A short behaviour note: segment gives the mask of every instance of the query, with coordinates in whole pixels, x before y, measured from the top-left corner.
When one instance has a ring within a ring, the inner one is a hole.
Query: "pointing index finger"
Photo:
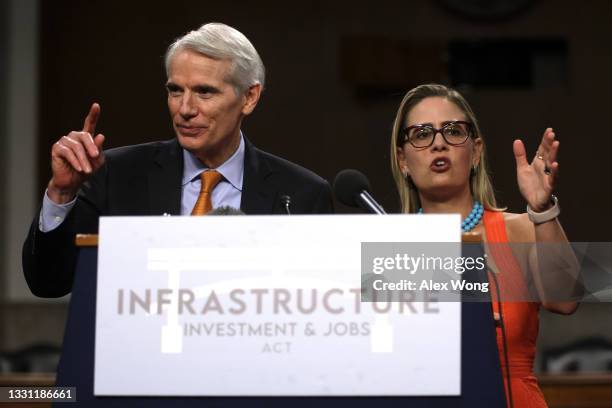
[[[84,121],[83,127],[83,131],[94,135],[98,119],[99,119],[101,109],[99,103],[93,103]]]

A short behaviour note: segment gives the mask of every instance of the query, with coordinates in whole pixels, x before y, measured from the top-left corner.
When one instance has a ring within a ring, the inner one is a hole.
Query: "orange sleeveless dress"
[[[548,407],[537,382],[533,369],[539,325],[539,313],[540,303],[532,302],[502,302],[502,310],[506,336],[506,345],[508,356],[512,397],[514,408],[532,408]],[[524,283],[520,266],[508,246],[502,245],[488,247],[499,270],[504,272],[496,276],[502,294],[505,290],[526,290],[526,287],[520,288]],[[487,243],[507,243],[508,239],[502,212],[484,211],[484,225]],[[507,401],[510,408],[510,399],[508,395],[507,380],[508,382],[504,353],[502,332],[501,327],[497,327],[497,342]],[[499,313],[497,299],[497,294],[494,288],[495,282],[490,278],[492,303],[493,311]]]

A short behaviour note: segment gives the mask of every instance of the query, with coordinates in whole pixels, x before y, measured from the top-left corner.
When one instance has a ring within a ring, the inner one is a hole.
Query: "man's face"
[[[230,157],[239,145],[239,132],[242,118],[252,112],[259,98],[260,86],[253,86],[243,94],[237,95],[233,85],[227,81],[231,65],[231,61],[213,59],[190,50],[180,50],[174,56],[170,64],[167,83],[168,97],[168,105],[176,135],[181,146],[191,152],[209,167],[217,167]]]

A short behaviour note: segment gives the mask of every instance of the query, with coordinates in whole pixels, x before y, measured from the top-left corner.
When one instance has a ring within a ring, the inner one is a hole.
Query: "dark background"
[[[41,193],[49,177],[49,153],[51,144],[72,129],[79,129],[92,101],[100,102],[103,111],[97,128],[107,136],[106,148],[174,137],[166,105],[163,54],[173,39],[209,21],[224,22],[242,31],[257,48],[267,69],[267,88],[254,114],[244,122],[244,133],[259,147],[308,167],[331,181],[338,171],[347,167],[360,169],[370,178],[374,194],[390,212],[400,208],[390,172],[388,147],[392,122],[401,97],[409,88],[424,82],[440,82],[457,86],[475,109],[487,142],[494,183],[500,202],[512,211],[524,212],[524,202],[517,189],[512,141],[522,137],[532,157],[545,127],[553,126],[561,142],[561,177],[557,186],[564,225],[572,241],[609,241],[608,198],[604,187],[608,172],[610,140],[607,125],[609,119],[612,61],[610,46],[612,3],[604,0],[584,2],[551,0],[478,2],[408,1],[264,1],[188,2],[86,1],[41,1],[40,179]],[[476,16],[467,16],[443,3],[463,3],[463,8],[476,7]]]

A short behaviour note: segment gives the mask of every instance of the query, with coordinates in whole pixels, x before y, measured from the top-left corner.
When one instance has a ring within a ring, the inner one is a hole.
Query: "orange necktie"
[[[211,193],[214,188],[222,179],[222,175],[218,172],[214,170],[202,172],[200,176],[201,180],[201,190],[196,203],[192,211],[191,215],[204,215],[213,209],[212,208]]]

